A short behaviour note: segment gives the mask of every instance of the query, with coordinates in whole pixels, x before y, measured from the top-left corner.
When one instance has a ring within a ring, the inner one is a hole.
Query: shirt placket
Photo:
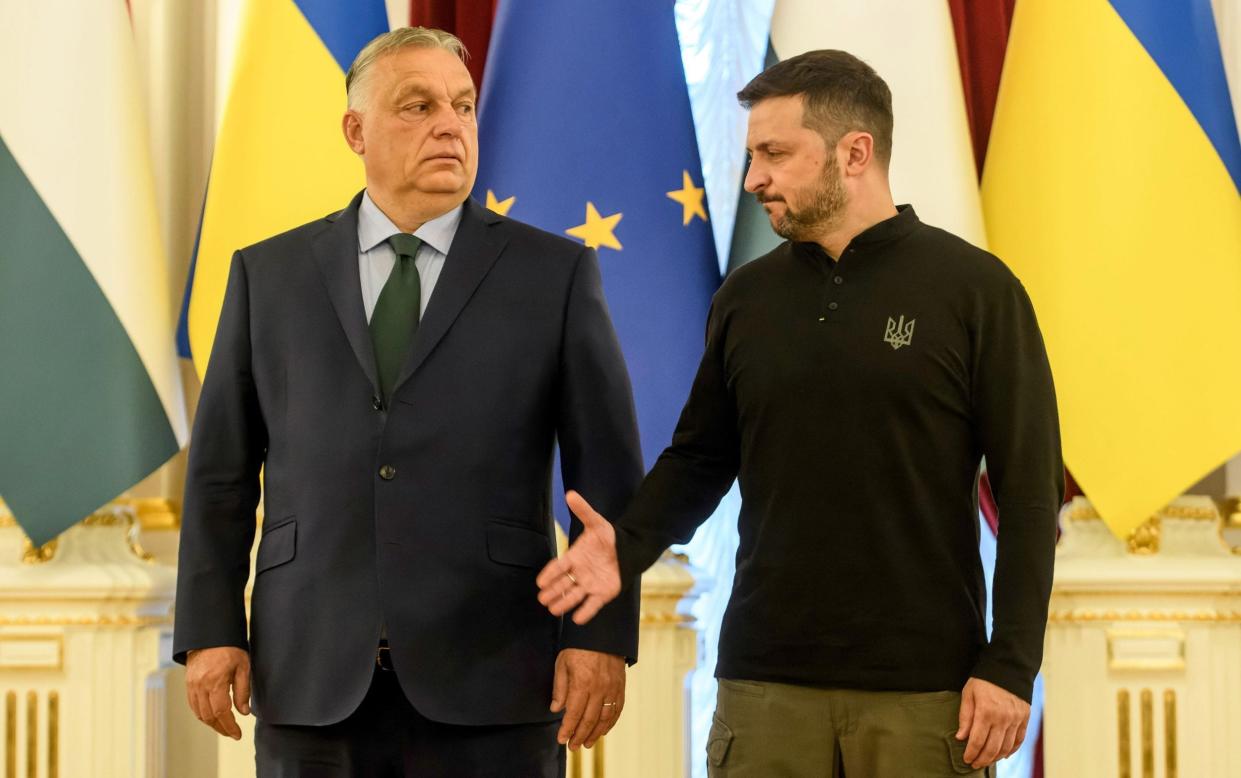
[[[820,323],[833,323],[841,320],[845,310],[845,281],[846,273],[851,265],[849,260],[857,250],[851,246],[846,248],[839,259],[834,261],[824,253],[821,265],[824,286],[819,318]]]

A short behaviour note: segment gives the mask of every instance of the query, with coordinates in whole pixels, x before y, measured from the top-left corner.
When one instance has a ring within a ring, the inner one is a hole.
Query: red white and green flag
[[[126,1],[28,3],[4,0],[0,41],[0,147],[0,494],[36,546],[46,542],[152,473],[179,450],[186,437],[184,403],[174,348],[171,291],[158,220],[144,106]]]

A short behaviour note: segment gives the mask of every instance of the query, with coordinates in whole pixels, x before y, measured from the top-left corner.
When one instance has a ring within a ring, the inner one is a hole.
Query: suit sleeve
[[[1064,489],[1063,472],[1056,401],[1050,366],[1031,302],[1018,280],[1010,277],[1005,288],[988,297],[977,330],[973,377],[975,436],[981,443],[998,508],[999,524],[993,591],[993,629],[989,644],[985,647],[972,674],[1029,701],[1042,656],[1052,578],[1058,513]]]
[[[259,475],[267,445],[267,432],[260,410],[251,368],[249,291],[244,261],[240,252],[233,255],[227,288],[213,348],[196,414],[190,447],[179,552],[173,653],[175,660],[184,664],[188,650],[229,645],[248,650],[244,591],[249,573],[250,552],[256,529],[256,509],[260,496]]]
[[[566,305],[561,353],[559,402],[557,432],[564,485],[581,493],[600,514],[613,519],[626,507],[642,477],[643,467],[636,416],[629,377],[604,296],[596,253],[586,248],[578,257]],[[626,581],[622,594],[585,626],[564,618],[561,647],[593,650],[624,656],[631,663],[637,660],[639,592],[638,580]],[[570,542],[582,532],[582,524],[574,517],[570,529]]]

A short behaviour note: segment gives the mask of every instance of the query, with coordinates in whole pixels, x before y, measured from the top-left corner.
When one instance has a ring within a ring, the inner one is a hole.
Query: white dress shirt
[[[397,254],[386,241],[390,236],[401,232],[370,198],[368,193],[364,193],[358,212],[359,268],[362,295],[366,317],[369,323],[379,296],[395,264]],[[413,235],[422,241],[415,260],[421,283],[420,319],[425,311],[460,223],[463,206],[458,207],[423,224]]]

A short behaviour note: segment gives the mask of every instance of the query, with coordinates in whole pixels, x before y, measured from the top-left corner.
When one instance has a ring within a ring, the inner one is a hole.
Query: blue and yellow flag
[[[1016,5],[983,180],[984,211],[991,249],[1013,267],[1033,298],[1046,340],[1060,402],[1066,463],[1111,528],[1122,537],[1241,448],[1241,365],[1235,343],[1241,320],[1241,150],[1209,0],[1044,0]]]
[[[364,185],[363,166],[344,141],[340,121],[346,106],[344,76],[358,50],[389,27],[383,0],[249,0],[245,7],[230,89],[216,142],[198,244],[187,290],[178,341],[182,356],[192,356],[200,378],[206,371],[233,251],[337,210]]]
[[[549,0],[542,2],[507,1],[498,6],[480,109],[480,172],[475,193],[494,210],[597,248],[608,302],[633,382],[644,455],[648,467],[669,442],[702,353],[707,309],[720,277],[707,210],[700,163],[672,4],[663,0]],[[556,501],[562,526],[567,519],[561,499]]]

